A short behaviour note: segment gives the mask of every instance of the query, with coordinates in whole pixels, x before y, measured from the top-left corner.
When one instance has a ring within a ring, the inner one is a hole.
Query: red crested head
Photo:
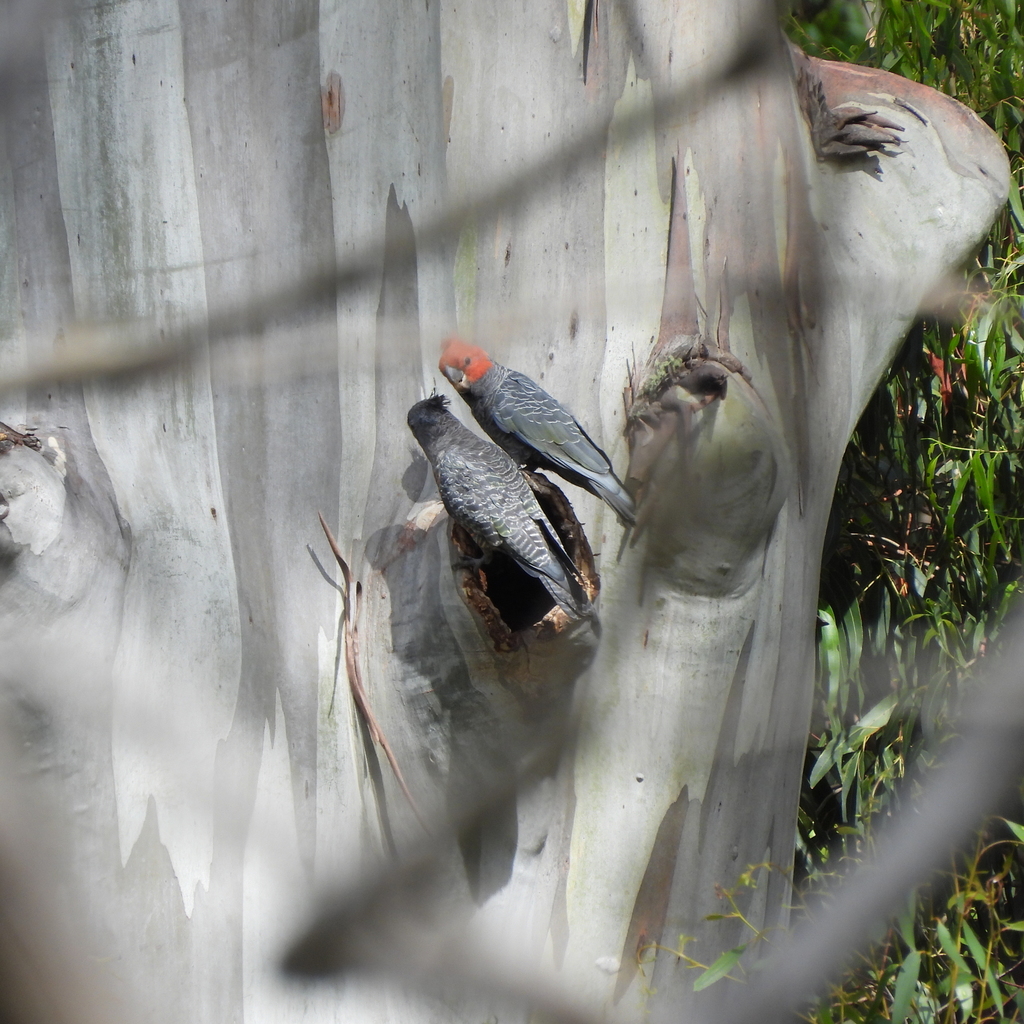
[[[493,364],[485,351],[477,346],[468,344],[456,336],[451,336],[444,341],[442,353],[439,363],[439,369],[460,392],[478,381],[492,368]]]

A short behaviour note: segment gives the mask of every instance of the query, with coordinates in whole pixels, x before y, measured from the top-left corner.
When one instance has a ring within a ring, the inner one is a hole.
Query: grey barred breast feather
[[[500,551],[512,558],[523,570],[540,581],[558,605],[573,618],[581,618],[590,612],[589,602],[584,593],[576,569],[518,465],[505,451],[475,436],[447,410],[447,399],[435,395],[414,405],[408,415],[409,426],[431,464],[440,495],[449,515],[467,530],[484,552]]]

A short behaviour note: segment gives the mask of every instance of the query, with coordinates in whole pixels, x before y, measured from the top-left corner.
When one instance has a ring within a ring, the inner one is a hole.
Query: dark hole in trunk
[[[541,582],[523,570],[510,557],[496,552],[477,569],[463,569],[461,586],[465,599],[484,620],[498,650],[513,650],[522,642],[519,634],[540,624],[556,606],[556,602]],[[568,500],[558,487],[541,474],[525,472],[538,501],[585,582],[585,591],[592,601],[596,596],[599,585],[589,544]],[[466,531],[457,524],[453,524],[452,540],[457,551],[467,558],[478,559],[482,552]],[[547,624],[558,633],[569,620],[563,614],[561,622]]]
[[[542,619],[555,605],[554,600],[539,580],[525,572],[509,557],[499,552],[493,552],[489,560],[481,565],[477,573],[481,589],[494,606],[509,631],[514,633],[534,625]],[[473,558],[480,557],[481,551],[467,533],[463,532],[461,538],[456,534],[456,544],[463,553]]]
[[[538,579],[529,575],[510,559],[501,554],[495,554],[489,563],[480,568],[485,591],[495,605],[501,617],[511,631],[515,632],[529,627],[540,621],[555,605],[554,600]]]

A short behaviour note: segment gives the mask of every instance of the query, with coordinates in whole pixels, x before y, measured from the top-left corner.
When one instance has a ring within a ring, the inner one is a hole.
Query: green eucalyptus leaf
[[[728,975],[730,970],[736,965],[746,949],[745,945],[730,950],[724,953],[699,976],[692,987],[695,992],[703,990]]]
[[[915,949],[905,959],[900,969],[896,982],[891,1012],[891,1021],[903,1023],[909,1015],[910,1005],[916,989],[921,965],[921,954]]]
[[[936,924],[936,930],[942,949],[950,958],[962,974],[968,977],[972,977],[972,972],[961,954],[946,925],[939,920]]]
[[[1024,843],[1024,825],[1012,821],[1004,818],[1002,820],[1011,831],[1019,842]]]
[[[857,729],[866,732],[875,731],[888,723],[896,703],[896,696],[891,694],[883,698],[860,718],[857,723]]]
[[[1012,182],[1009,192],[1009,205],[1018,226],[1022,230],[1024,230],[1024,204],[1022,204],[1020,189],[1015,182]]]

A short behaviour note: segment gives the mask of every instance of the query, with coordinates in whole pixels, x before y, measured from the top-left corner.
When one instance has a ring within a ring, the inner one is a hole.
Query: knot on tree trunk
[[[0,524],[0,560],[8,560],[25,550],[40,556],[59,536],[64,520],[66,499],[64,455],[58,447],[43,446],[32,430],[22,433],[0,421]]]
[[[896,133],[905,131],[904,127],[874,110],[852,104],[833,106],[829,103],[824,84],[817,72],[818,62],[814,62],[795,46],[790,46],[797,73],[796,83],[801,109],[809,126],[812,144],[819,159],[859,157],[878,152],[887,153],[899,146],[902,140]]]
[[[734,355],[695,337],[678,336],[655,352],[638,376],[632,377],[626,394],[630,461],[627,478],[638,490],[637,532],[632,543],[644,545],[647,567],[664,572],[679,589],[708,596],[721,596],[744,592],[759,576],[762,547],[785,499],[790,473],[790,455],[780,432],[753,385],[748,371]]]

